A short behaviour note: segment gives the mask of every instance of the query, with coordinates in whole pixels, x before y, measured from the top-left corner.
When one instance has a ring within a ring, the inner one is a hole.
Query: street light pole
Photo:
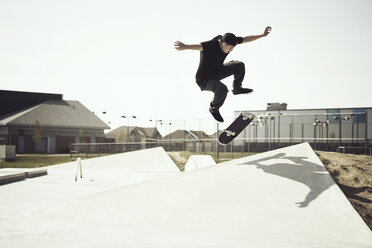
[[[165,149],[169,151],[171,150],[170,147],[172,146],[168,145],[171,143],[169,142],[171,138],[169,135],[170,133],[169,129],[168,131],[168,127],[170,130],[170,127],[172,124],[170,121],[168,122],[160,122],[160,125],[165,125],[165,132],[167,133],[169,131],[168,136],[168,140],[165,140],[166,144],[165,142]]]
[[[155,131],[157,131],[157,128],[158,122],[161,123],[164,121],[160,120],[152,120],[152,119],[148,121],[153,122],[155,122],[155,127],[154,136],[155,144],[156,148],[158,144],[157,143],[157,137],[155,137],[156,133],[155,135]]]
[[[129,119],[132,118],[134,119],[138,117],[134,116],[121,116],[122,118],[127,119],[128,124],[127,125],[127,140],[128,140],[130,135],[129,132],[129,126],[130,122]]]

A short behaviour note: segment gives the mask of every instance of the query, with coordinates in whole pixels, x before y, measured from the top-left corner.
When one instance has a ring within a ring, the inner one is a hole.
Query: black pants
[[[224,64],[220,71],[215,75],[208,79],[203,79],[203,83],[205,87],[201,89],[214,92],[214,96],[213,100],[209,106],[219,109],[223,104],[226,98],[228,91],[228,87],[219,80],[221,80],[229,76],[234,75],[233,88],[238,88],[242,86],[242,82],[244,78],[245,72],[245,66],[243,62],[237,61],[231,61]]]

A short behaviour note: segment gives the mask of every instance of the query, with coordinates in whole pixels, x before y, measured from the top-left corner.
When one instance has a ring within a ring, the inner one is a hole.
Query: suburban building
[[[156,128],[149,128],[130,126],[121,126],[109,132],[105,135],[107,141],[114,143],[131,142],[146,142],[153,141],[156,139],[161,139],[161,135]]]
[[[287,109],[287,104],[273,103],[268,105],[266,110],[253,110],[235,111],[236,118],[241,113],[252,113],[256,115],[256,119],[239,135],[234,143],[237,146],[241,146],[243,150],[257,151],[261,151],[304,142],[308,142],[316,149],[334,151],[341,149],[359,153],[369,152],[372,141],[372,107],[358,108],[335,108],[313,109]]]
[[[215,142],[211,141],[212,137],[203,131],[181,130],[177,130],[163,137],[161,141],[162,146],[169,150],[174,150],[176,151],[181,150],[193,152],[211,152],[215,146]]]
[[[108,125],[101,120],[82,104],[77,101],[73,101],[63,100],[62,94],[52,94],[10,91],[0,90],[0,144],[7,145],[16,145],[16,153],[68,153],[70,148],[70,143],[95,143],[104,142],[105,138],[104,133],[104,129],[111,129]]]
[[[130,151],[149,148],[157,146],[156,140],[161,139],[161,135],[156,128],[149,128],[130,126],[122,126],[109,132],[105,135],[106,139],[106,147],[114,145],[116,152],[121,152]],[[111,151],[113,148],[111,146]]]

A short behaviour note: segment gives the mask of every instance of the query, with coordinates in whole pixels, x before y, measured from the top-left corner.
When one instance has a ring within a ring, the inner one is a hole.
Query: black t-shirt
[[[207,79],[208,79],[214,75],[220,70],[223,65],[225,59],[229,53],[224,53],[220,47],[219,40],[223,36],[219,35],[209,41],[202,42],[203,51],[200,52],[200,61],[198,69],[196,75],[196,80],[198,83]],[[242,43],[243,39],[242,37],[237,37],[237,42],[238,44]]]

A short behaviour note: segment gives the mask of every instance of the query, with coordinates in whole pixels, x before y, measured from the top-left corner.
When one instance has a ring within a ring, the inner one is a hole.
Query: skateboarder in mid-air
[[[223,118],[219,112],[219,109],[223,104],[226,98],[228,91],[227,87],[220,80],[232,75],[234,75],[233,88],[233,95],[250,93],[254,90],[242,87],[242,83],[245,73],[245,66],[243,62],[237,61],[231,61],[227,63],[223,63],[228,54],[233,50],[236,45],[253,41],[266,36],[270,33],[271,27],[267,26],[265,29],[264,33],[260,35],[254,35],[242,37],[237,37],[231,33],[227,33],[223,35],[219,35],[211,40],[197,44],[188,45],[178,41],[174,42],[175,49],[180,51],[185,50],[195,50],[200,51],[200,61],[196,76],[196,81],[203,92],[205,90],[214,92],[214,97],[212,102],[211,102],[209,110],[215,119],[220,122],[223,122]]]

